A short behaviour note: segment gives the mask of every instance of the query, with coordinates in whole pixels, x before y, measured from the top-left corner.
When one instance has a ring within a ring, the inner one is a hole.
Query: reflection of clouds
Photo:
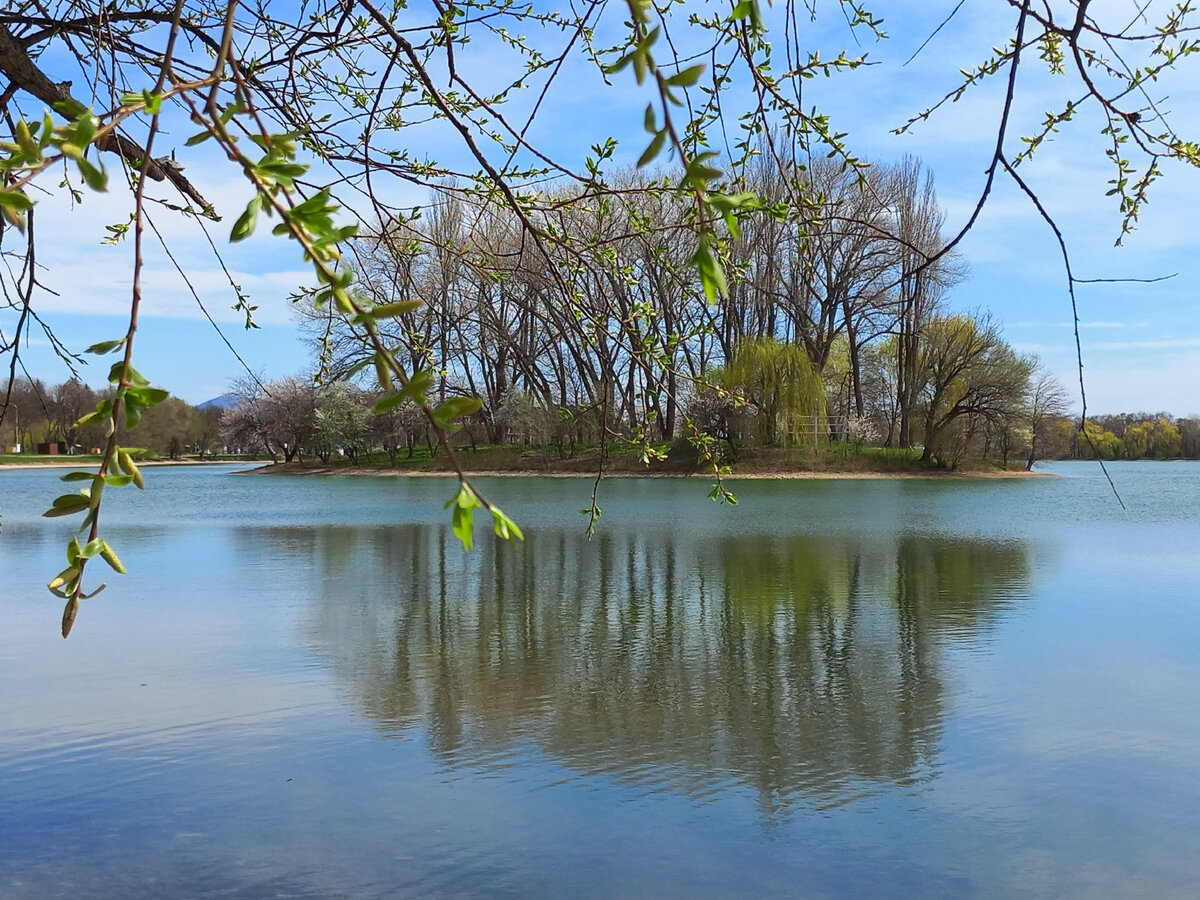
[[[1195,676],[1195,666],[1177,664],[1148,653],[1135,658],[1127,653],[1118,664],[1102,654],[1090,659],[1075,658],[1073,666],[1054,670],[1055,696],[1073,698],[1071,705],[1039,703],[1020,710],[1020,743],[1026,752],[1043,759],[1060,759],[1092,754],[1152,762],[1157,766],[1167,763],[1200,775],[1200,720],[1195,716],[1196,698],[1185,687]]]
[[[1049,897],[1073,900],[1164,898],[1179,900],[1196,897],[1194,861],[1200,848],[1193,834],[1184,828],[1164,827],[1152,821],[1136,823],[1117,819],[1115,809],[1101,802],[1082,816],[1072,804],[1059,811],[1054,794],[1032,791],[1026,779],[992,774],[939,773],[939,790],[926,796],[945,819],[945,830],[972,834],[968,856],[974,897]]]
[[[89,754],[99,751],[115,753],[144,752],[171,746],[185,747],[192,751],[199,745],[223,744],[222,730],[230,729],[229,742],[241,741],[270,730],[294,716],[312,714],[314,703],[297,706],[295,675],[257,675],[251,680],[242,675],[221,677],[215,674],[200,681],[175,674],[132,672],[120,680],[99,678],[88,685],[62,685],[49,709],[44,692],[0,698],[0,718],[6,723],[5,750],[8,765],[21,765],[23,756],[44,766],[78,756],[84,747]]]
[[[23,756],[47,766],[60,759],[135,752],[139,747],[232,750],[230,744],[335,701],[319,680],[306,676],[307,659],[294,649],[285,611],[303,595],[294,582],[296,572],[262,550],[257,561],[241,558],[245,548],[237,531],[167,523],[180,507],[169,486],[173,479],[187,485],[180,472],[155,468],[146,477],[159,480],[147,494],[128,491],[113,494],[104,532],[132,573],[119,577],[98,560],[88,567],[88,588],[107,582],[108,590],[85,603],[70,641],[62,641],[57,626],[62,604],[45,589],[45,581],[62,567],[65,544],[75,529],[61,519],[45,520],[34,512],[45,505],[30,496],[49,495],[63,470],[13,472],[15,513],[0,532],[0,588],[6,633],[21,639],[0,642],[0,740],[6,763]],[[297,701],[297,683],[311,687],[302,704]],[[147,512],[138,505],[146,500],[163,505]]]
[[[1095,858],[1082,865],[1063,866],[1061,856],[1043,848],[1029,848],[1012,858],[1006,867],[1007,881],[1004,890],[1013,892],[1009,896],[1072,898],[1104,898],[1108,900],[1143,900],[1148,897],[1161,898],[1194,898],[1194,893],[1181,891],[1176,885],[1166,882],[1149,881],[1140,874],[1135,875],[1115,860],[1106,858]]]
[[[48,594],[6,607],[6,625],[22,636],[21,646],[0,649],[0,720],[5,724],[2,739],[6,764],[24,756],[48,766],[57,758],[112,752],[121,754],[152,747],[170,747],[191,752],[199,747],[233,749],[229,746],[293,718],[334,708],[335,700],[321,679],[307,675],[305,657],[284,649],[290,637],[286,629],[272,627],[270,613],[258,612],[254,629],[246,628],[246,614],[233,608],[250,603],[280,609],[287,599],[269,586],[250,592],[192,569],[189,574],[157,580],[149,592],[140,584],[110,582],[110,589],[85,605],[77,632],[66,642],[56,632],[60,603]],[[155,562],[128,554],[142,564],[142,577]],[[297,684],[306,689],[298,700]]]
[[[1005,598],[1028,579],[1028,556],[1022,545],[912,539],[756,538],[698,541],[666,531],[607,533],[591,545],[575,534],[541,531],[520,548],[491,545],[466,557],[440,529],[396,527],[389,529],[267,529],[260,533],[287,556],[310,553],[321,571],[309,639],[341,679],[354,705],[387,732],[420,728],[436,752],[451,763],[487,764],[504,759],[514,746],[532,742],[568,767],[656,790],[677,790],[700,802],[736,782],[754,787],[764,814],[771,816],[800,800],[833,806],[871,791],[871,783],[911,784],[932,767],[942,722],[941,645],[974,641]]]

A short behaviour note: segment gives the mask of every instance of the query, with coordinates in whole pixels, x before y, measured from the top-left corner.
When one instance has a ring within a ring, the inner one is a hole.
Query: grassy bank
[[[920,461],[921,450],[836,444],[820,449],[746,448],[729,465],[730,477],[779,478],[802,477],[950,477],[1015,476],[1027,474],[1020,466],[1005,469],[993,463],[974,461],[954,470],[938,469]],[[603,457],[598,447],[577,448],[498,446],[457,447],[458,461],[468,473],[554,476],[594,476],[601,467],[607,476],[710,477],[712,468],[701,464],[691,446],[657,447],[664,455],[646,462],[635,448],[614,445]],[[454,472],[444,453],[418,446],[410,455],[403,449],[393,463],[386,454],[359,455],[357,461],[334,455],[327,463],[313,458],[257,469],[264,474],[436,475]]]
[[[83,469],[99,467],[102,457],[98,455],[82,454],[70,455],[0,454],[0,468],[45,466],[54,467],[78,467]],[[181,465],[241,462],[270,462],[269,457],[244,455],[208,456],[201,458],[195,455],[188,455],[175,459],[152,457],[147,458],[137,457],[140,465]]]
[[[74,466],[86,467],[99,465],[100,457],[95,455],[60,455],[20,454],[0,453],[0,465],[33,466],[43,465]]]

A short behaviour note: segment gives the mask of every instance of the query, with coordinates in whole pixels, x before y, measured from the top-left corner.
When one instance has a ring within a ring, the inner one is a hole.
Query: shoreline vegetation
[[[952,469],[932,467],[920,461],[918,452],[878,447],[849,448],[828,450],[761,448],[745,451],[721,476],[729,480],[862,479],[916,478],[955,479],[1053,477],[1047,473],[1027,470],[1018,462],[1007,468],[994,463],[975,462]],[[613,448],[603,458],[597,448],[584,448],[565,456],[535,448],[483,447],[459,449],[458,462],[470,477],[594,478],[603,466],[604,478],[671,478],[716,479],[712,469],[698,464],[693,455],[667,452],[663,458],[644,462],[640,455],[626,448]],[[456,474],[445,456],[420,452],[412,457],[392,459],[375,454],[372,459],[337,457],[286,462],[265,458],[229,457],[146,460],[138,465],[160,466],[179,465],[185,466],[242,463],[255,467],[236,474],[403,477],[449,477]],[[99,464],[98,456],[47,456],[23,458],[0,454],[0,470],[22,468],[90,468]]]
[[[1013,469],[999,470],[917,471],[913,472],[846,470],[756,472],[745,473],[734,471],[721,477],[728,481],[771,480],[871,480],[894,479],[991,479],[1056,477],[1050,473]],[[366,466],[332,466],[293,462],[262,466],[236,474],[258,475],[404,477],[453,477],[452,470],[385,468]],[[469,469],[465,472],[471,477],[554,478],[594,478],[596,472],[548,470],[481,470]],[[605,471],[604,478],[715,479],[714,474],[703,472]]]

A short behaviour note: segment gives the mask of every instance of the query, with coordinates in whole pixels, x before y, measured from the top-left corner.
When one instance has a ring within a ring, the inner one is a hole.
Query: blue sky
[[[1110,176],[1096,117],[1085,112],[1022,170],[1066,235],[1077,276],[1084,278],[1175,278],[1152,284],[1112,283],[1080,286],[1077,292],[1090,411],[1166,410],[1178,415],[1200,413],[1200,318],[1196,303],[1200,242],[1192,223],[1200,197],[1200,174],[1170,162],[1126,247],[1113,248],[1121,221],[1114,200],[1104,196]],[[874,65],[836,77],[806,81],[804,102],[829,114],[860,157],[886,162],[914,153],[933,171],[950,233],[965,221],[980,192],[993,143],[1003,84],[986,84],[904,136],[890,131],[958,85],[959,70],[979,63],[1010,35],[1016,15],[1003,0],[969,0],[911,63],[903,64],[954,8],[958,0],[927,0],[919,4],[896,1],[871,3],[890,39],[878,42],[865,33],[851,35],[834,3],[819,4],[817,22],[801,21],[803,42],[823,55],[867,53]],[[235,171],[210,154],[184,158],[188,173],[226,218],[209,228],[235,280],[258,306],[259,331],[244,332],[228,283],[196,225],[161,212],[153,216],[205,305],[248,366],[271,380],[302,372],[309,360],[286,297],[308,277],[295,246],[264,233],[233,247],[223,241],[250,193]],[[1074,392],[1078,390],[1069,298],[1059,248],[1027,199],[1001,178],[982,217],[960,247],[970,274],[950,298],[958,310],[989,310],[1017,350],[1036,353]],[[105,225],[127,218],[130,199],[116,190],[73,209],[60,197],[44,197],[36,210],[39,232],[68,237],[42,246],[43,281],[60,295],[42,297],[38,305],[63,341],[76,348],[123,333],[132,245],[101,246]],[[154,245],[147,254],[147,298],[138,340],[138,366],[146,375],[192,403],[221,394],[242,371],[163,252]],[[641,115],[647,99],[626,69],[607,87],[588,64],[568,67],[531,130],[532,141],[577,170],[590,145],[611,134],[620,141],[619,156],[630,163],[646,144]],[[1048,75],[1027,58],[1008,148],[1078,88],[1074,83]],[[1184,75],[1155,86],[1182,133],[1200,122],[1200,80],[1184,61]],[[35,336],[23,353],[31,373],[53,382],[67,376]],[[462,149],[443,131],[428,129],[411,136],[437,158],[462,160]],[[481,43],[461,62],[485,76],[497,62]],[[409,184],[383,187],[394,202],[418,203],[423,195]],[[99,385],[108,365],[92,364],[84,379]],[[1123,0],[1096,1],[1096,10],[1128,8]],[[614,4],[607,13],[614,28],[620,25],[622,7]]]

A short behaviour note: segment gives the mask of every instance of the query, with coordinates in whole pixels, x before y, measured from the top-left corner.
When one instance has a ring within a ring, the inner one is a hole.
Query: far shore
[[[925,479],[991,480],[1058,477],[1052,473],[1012,469],[982,469],[899,471],[849,469],[801,470],[800,469],[733,472],[722,477],[726,480],[850,480]],[[265,460],[183,460],[139,461],[139,467],[243,465],[246,469],[232,474],[287,476],[415,477],[420,478],[454,478],[453,470],[374,466],[333,466],[303,462],[282,463]],[[464,469],[469,477],[514,478],[594,479],[597,471],[581,467],[573,470],[532,468],[526,469]],[[604,478],[696,479],[712,481],[715,477],[711,471],[669,471],[619,468],[605,470]],[[99,460],[90,459],[74,461],[0,462],[0,470],[35,469],[96,469]]]
[[[820,471],[790,470],[773,472],[732,473],[723,476],[723,480],[861,480],[906,479],[1010,479],[1058,477],[1052,473],[1017,470],[933,470],[917,472],[851,471],[824,470]],[[293,462],[262,465],[237,474],[257,475],[405,477],[455,478],[455,473],[447,470],[412,469],[360,466],[327,466]],[[469,470],[465,471],[469,477],[587,479],[595,479],[596,472],[543,470]],[[605,478],[631,478],[711,480],[715,477],[712,472],[701,471],[688,473],[620,470],[604,472]]]
[[[0,462],[0,470],[21,469],[60,469],[64,468],[79,469],[96,469],[99,465],[99,459],[90,457],[69,461],[71,457],[64,457],[62,461]],[[138,460],[137,464],[139,468],[148,467],[234,465],[244,462],[248,465],[262,466],[271,464],[269,460],[251,461],[203,460],[185,459],[183,460]]]

